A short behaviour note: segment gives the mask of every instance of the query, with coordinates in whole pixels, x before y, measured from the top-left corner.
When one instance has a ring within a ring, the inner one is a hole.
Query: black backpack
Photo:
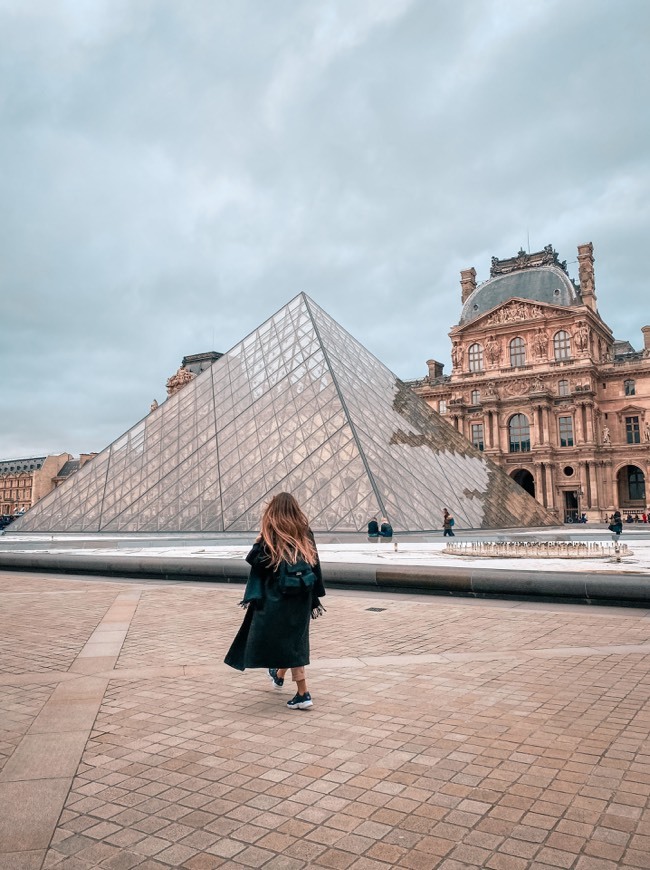
[[[316,582],[317,578],[311,566],[305,560],[298,560],[296,563],[290,564],[285,561],[280,562],[278,577],[278,586],[282,595],[287,596],[294,596],[300,594],[303,590],[312,588]]]

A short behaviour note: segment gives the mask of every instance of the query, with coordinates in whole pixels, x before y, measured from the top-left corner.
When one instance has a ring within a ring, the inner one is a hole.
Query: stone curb
[[[386,566],[358,563],[322,563],[325,582],[332,586],[393,591],[467,596],[579,601],[637,606],[647,606],[650,601],[650,577],[642,574],[593,574],[569,572],[525,572],[508,569],[400,565]],[[108,554],[20,553],[0,552],[0,569],[128,577],[176,581],[181,580],[241,583],[248,577],[248,564],[242,559],[227,558],[124,556]]]

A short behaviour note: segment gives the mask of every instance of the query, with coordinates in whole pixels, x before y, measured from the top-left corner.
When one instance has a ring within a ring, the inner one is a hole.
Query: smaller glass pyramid
[[[489,528],[554,524],[552,518],[493,462],[475,448],[305,294],[299,295],[190,383],[118,439],[13,525],[12,531],[146,532],[211,531],[256,531],[264,505],[272,493],[284,490],[294,493],[316,531],[364,531],[371,515],[388,516],[396,532],[440,529],[443,508],[448,508],[462,528]]]

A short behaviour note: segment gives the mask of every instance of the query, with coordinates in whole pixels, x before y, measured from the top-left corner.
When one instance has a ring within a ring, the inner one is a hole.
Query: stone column
[[[542,424],[544,428],[544,444],[553,444],[553,440],[551,437],[551,409],[546,405],[542,411]]]
[[[595,438],[594,434],[595,432],[594,419],[594,408],[593,403],[590,402],[585,404],[586,426],[586,441],[589,443],[594,443]]]
[[[545,465],[546,475],[546,489],[548,502],[547,507],[550,509],[555,509],[556,505],[555,490],[553,468],[550,463]]]
[[[611,461],[603,461],[603,506],[610,511],[617,507],[618,495],[616,491],[616,482],[613,478],[612,471],[612,465]]]
[[[596,476],[597,476],[597,470],[594,462],[589,462],[589,469],[590,491],[591,496],[590,505],[589,505],[591,509],[600,508],[600,503],[598,495],[598,488]]]
[[[588,464],[585,460],[578,463],[579,473],[579,490],[583,493],[579,498],[579,511],[582,512],[588,505],[589,489],[589,485],[587,477],[588,473]]]
[[[531,414],[532,432],[533,436],[532,441],[532,447],[542,446],[543,442],[543,429],[540,423],[541,419],[541,405],[531,405]]]
[[[573,415],[575,432],[574,437],[574,442],[576,446],[583,443],[585,439],[582,422],[582,405],[576,405],[575,412]]]

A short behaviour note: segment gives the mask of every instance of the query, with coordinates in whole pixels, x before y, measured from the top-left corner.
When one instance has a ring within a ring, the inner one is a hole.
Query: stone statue
[[[196,377],[194,373],[186,369],[181,366],[175,374],[167,380],[166,385],[168,396],[171,396],[177,392]]]
[[[646,442],[650,442],[650,421],[645,421],[644,426],[644,438]]]
[[[459,341],[454,341],[451,352],[452,364],[454,368],[460,368],[462,365],[462,350]]]
[[[496,339],[494,335],[488,336],[485,346],[485,354],[487,359],[491,364],[496,365],[499,361],[501,357],[501,348],[499,343]]]
[[[574,337],[580,351],[584,352],[588,350],[590,333],[588,326],[582,320],[578,325]]]
[[[486,392],[486,396],[491,397],[497,397],[497,392],[493,382],[489,381],[487,384],[485,391]]]
[[[610,432],[608,426],[604,426],[603,429],[602,436],[603,440],[603,444],[611,444]]]
[[[535,333],[532,340],[534,354],[538,359],[546,355],[548,347],[548,337],[546,331],[543,329],[539,328]]]
[[[152,412],[156,410],[159,406],[159,405],[155,397],[151,404],[150,408],[150,412]]]

